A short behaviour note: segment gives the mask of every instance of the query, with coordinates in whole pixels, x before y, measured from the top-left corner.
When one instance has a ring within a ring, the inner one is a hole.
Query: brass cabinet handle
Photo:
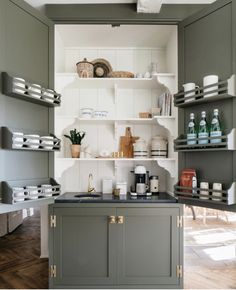
[[[124,216],[117,216],[117,223],[119,224],[123,224],[124,222]]]
[[[108,220],[110,224],[115,224],[116,222],[116,217],[114,216],[110,216],[109,215]]]

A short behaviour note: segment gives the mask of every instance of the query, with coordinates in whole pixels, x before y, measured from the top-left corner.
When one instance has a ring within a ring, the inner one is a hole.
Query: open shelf
[[[52,178],[48,178],[44,179],[29,180],[15,181],[7,181],[9,182],[3,181],[2,184],[2,203],[10,204],[14,204],[25,203],[34,201],[36,202],[42,199],[51,198],[60,194],[61,190],[60,189],[60,185]],[[27,186],[33,186],[38,188],[32,188],[26,189]],[[44,187],[41,185],[49,185],[49,187]]]
[[[190,187],[184,187],[179,185],[179,183],[174,186],[174,193],[176,197],[180,200],[184,201],[185,200],[193,200],[196,204],[198,200],[201,203],[215,204],[222,205],[231,205],[236,204],[236,182],[231,183],[233,184],[227,185],[223,185],[223,189],[221,190],[209,189],[202,189],[198,187],[194,188]],[[222,196],[213,196],[214,192],[219,194]],[[214,198],[216,200],[211,200]]]
[[[176,175],[176,158],[163,158],[159,157],[161,158],[138,158],[140,159],[132,158],[57,158],[54,160],[59,161],[67,161],[82,162],[84,161],[89,162],[87,161],[94,162],[107,162],[111,161],[115,163],[115,166],[117,162],[136,162],[140,163],[145,162],[156,162],[159,166],[163,168],[168,172],[173,179]]]
[[[37,84],[33,84],[20,78],[11,76],[8,73],[4,72],[2,73],[3,83],[3,94],[18,99],[48,107],[51,107],[60,106],[61,100],[61,95],[56,92],[53,90],[41,87],[39,89]]]
[[[34,132],[27,130],[18,129],[5,127],[2,127],[2,146],[4,149],[13,150],[25,150],[34,151],[51,152],[60,151],[61,145],[61,140],[56,137],[52,134],[48,134],[48,133],[43,134],[42,132]],[[29,137],[29,135],[33,135]],[[34,147],[39,147],[37,148]]]
[[[79,78],[78,74],[74,73],[57,73],[56,76],[58,78],[63,78],[66,83],[75,83],[78,88],[83,89],[87,88],[92,89],[102,89],[100,88],[108,89],[112,89],[116,86],[121,89],[152,89],[157,88],[161,85],[165,85],[167,79],[171,79],[175,78],[175,75],[170,73],[161,73],[154,77],[150,78]]]
[[[207,151],[211,151],[232,150],[236,150],[236,128],[232,129],[230,133],[219,137],[212,137],[191,139],[191,141],[196,141],[196,145],[188,145],[187,142],[188,141],[186,135],[181,135],[175,140],[174,141],[174,150],[178,152],[182,152]],[[219,139],[222,141],[218,143],[215,143],[199,144],[199,140],[204,141],[210,142],[210,140],[214,140],[215,139]]]
[[[183,91],[178,93],[174,95],[174,105],[177,107],[182,108],[191,106],[199,104],[212,102],[215,101],[224,100],[228,98],[234,98],[236,94],[236,75],[232,75],[228,80],[222,81],[208,86],[202,87],[199,90],[197,87],[197,89],[185,92]],[[208,93],[204,92],[205,88],[206,89],[214,88],[216,85],[219,89],[209,91]],[[186,97],[187,94],[191,94],[192,92],[193,96],[188,96]]]

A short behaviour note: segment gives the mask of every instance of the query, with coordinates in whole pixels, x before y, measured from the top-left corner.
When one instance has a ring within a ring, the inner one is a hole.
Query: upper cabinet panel
[[[49,27],[39,20],[24,10],[19,8],[16,4],[8,0],[6,10],[7,19],[6,28],[6,57],[7,71],[14,74],[39,83],[45,86],[49,86]]]
[[[182,83],[193,82],[200,84],[202,84],[202,80],[205,75],[211,74],[215,74],[219,75],[220,79],[226,79],[230,77],[232,73],[232,3],[229,1],[217,1],[209,11],[202,13],[201,17],[191,17],[180,25],[179,33],[180,43],[180,78]]]

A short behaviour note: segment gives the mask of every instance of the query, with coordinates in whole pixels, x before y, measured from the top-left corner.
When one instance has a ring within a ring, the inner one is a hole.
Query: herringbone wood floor
[[[0,288],[22,289],[27,288],[35,289],[36,288],[48,288],[48,259],[40,259],[40,226],[39,211],[36,211],[34,216],[25,219],[23,224],[19,227],[11,234],[4,237],[0,238]]]

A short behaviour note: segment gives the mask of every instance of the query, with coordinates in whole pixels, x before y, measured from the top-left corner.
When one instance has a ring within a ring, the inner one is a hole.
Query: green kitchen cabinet
[[[157,288],[181,288],[183,279],[181,273],[183,261],[182,226],[180,222],[182,214],[182,206],[177,204],[173,206],[159,205],[112,205],[108,206],[104,204],[82,205],[64,204],[59,206],[55,204],[50,206],[50,220],[51,224],[50,231],[50,288]]]

